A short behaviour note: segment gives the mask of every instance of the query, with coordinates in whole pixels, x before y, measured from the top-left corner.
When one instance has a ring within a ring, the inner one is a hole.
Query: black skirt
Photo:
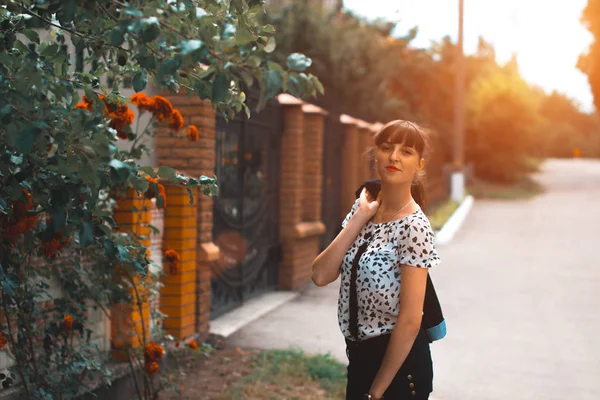
[[[433,389],[433,374],[432,361],[429,343],[426,332],[421,329],[408,356],[383,396],[385,400],[427,400]],[[346,339],[346,351],[349,361],[347,372],[346,400],[363,400],[365,395],[369,390],[381,365],[391,334],[387,334],[357,342]]]

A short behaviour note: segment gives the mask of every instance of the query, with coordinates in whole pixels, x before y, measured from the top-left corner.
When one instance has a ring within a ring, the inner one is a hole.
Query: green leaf
[[[94,243],[93,227],[91,223],[87,221],[83,221],[81,229],[79,233],[80,239],[80,243],[82,247],[86,247]]]
[[[266,93],[265,95],[267,99],[269,99],[275,96],[281,91],[283,82],[282,75],[279,71],[275,70],[269,70],[266,74],[267,82]]]
[[[286,65],[291,69],[298,72],[302,72],[306,70],[306,68],[310,67],[312,63],[312,60],[304,55],[299,53],[293,53],[288,56],[286,61]]]
[[[15,148],[18,152],[22,153],[26,153],[30,152],[37,137],[39,133],[39,129],[32,126],[28,126],[24,131],[19,133],[15,139]]]
[[[38,33],[35,31],[31,29],[27,29],[22,32],[30,41],[38,44],[40,43],[40,39]]]
[[[197,81],[195,85],[194,84],[194,89],[195,93],[199,96],[199,98],[203,100],[212,98],[211,97],[211,91],[209,86],[205,83],[201,81]]]
[[[131,167],[127,164],[118,160],[114,159],[108,164],[111,168],[111,176],[119,183],[124,182],[129,176]]]
[[[271,34],[275,32],[275,27],[272,25],[269,24],[264,26],[261,29],[261,35]]]
[[[255,38],[251,31],[248,28],[244,27],[237,31],[236,37],[236,41],[238,45],[245,45],[255,40]]]
[[[52,226],[53,230],[55,233],[60,232],[62,231],[66,224],[66,211],[64,208],[60,207],[61,208],[56,207],[51,210],[52,222]]]
[[[157,72],[157,77],[160,82],[163,82],[165,76],[172,76],[176,74],[177,70],[181,65],[181,61],[179,57],[174,58],[161,63]]]
[[[11,113],[13,109],[13,106],[10,104],[8,104],[1,109],[0,110],[0,120]]]
[[[193,193],[191,189],[186,187],[186,189],[188,193],[190,200],[190,204],[194,205],[194,197]]]
[[[157,206],[158,209],[163,209],[164,207],[164,198],[160,194],[156,196]]]
[[[267,43],[264,48],[264,51],[267,53],[271,53],[275,50],[276,46],[276,42],[274,37],[270,37],[267,42]]]
[[[201,49],[204,43],[200,40],[186,40],[188,41],[183,41],[179,46],[182,55],[186,55],[197,50]]]
[[[317,77],[313,76],[311,76],[311,81],[320,94],[323,95],[324,93],[324,88],[322,84]]]
[[[152,55],[139,55],[138,58],[139,65],[143,68],[150,70],[155,68],[156,64],[156,58]]]
[[[246,71],[242,71],[241,74],[243,80],[247,87],[251,88],[254,82],[254,78],[251,74]]]
[[[160,30],[158,26],[158,21],[154,22],[151,22],[146,25],[142,30],[141,34],[142,40],[146,43],[152,42],[157,39],[160,35]],[[149,20],[151,19],[146,19]]]
[[[64,23],[65,22],[72,22],[75,17],[77,5],[77,0],[64,0],[60,3],[62,3],[62,14],[60,19],[59,20]]]
[[[256,55],[251,55],[246,61],[246,65],[251,66],[249,67],[257,68],[261,65],[262,61],[261,58]]]
[[[287,83],[287,88],[290,94],[291,94],[296,97],[301,97],[302,93],[302,87],[299,81],[295,77],[290,75],[288,78]]]
[[[135,91],[135,92],[139,92],[144,90],[147,84],[147,76],[145,71],[141,70],[134,75],[132,84]]]
[[[225,72],[220,72],[216,77],[213,83],[212,96],[212,101],[215,103],[219,103],[223,102],[226,98],[228,93],[230,82],[229,74]]]
[[[167,179],[172,182],[177,183],[179,182],[176,171],[172,168],[164,166],[160,166],[157,172],[159,177]]]
[[[121,45],[124,41],[124,33],[119,26],[117,26],[111,31],[110,38],[111,44],[114,46],[121,46]]]
[[[150,176],[153,178],[156,178],[157,176],[156,172],[154,170],[151,166],[146,166],[138,168],[138,171],[141,171]]]
[[[43,49],[40,55],[44,57],[51,58],[55,55],[59,49],[59,48],[58,44],[54,43],[49,46]]]
[[[19,40],[16,40],[13,45],[13,47],[21,52],[21,53],[26,54],[30,51],[28,50],[27,46],[24,43]]]

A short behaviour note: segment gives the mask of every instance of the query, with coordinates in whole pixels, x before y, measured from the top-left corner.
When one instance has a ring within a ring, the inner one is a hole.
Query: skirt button
[[[416,391],[412,390],[414,391],[411,391],[411,395],[414,396],[416,395]]]
[[[414,383],[411,382],[409,385],[410,388],[413,388],[414,387]]]
[[[410,380],[412,380],[412,375],[408,375],[407,378]]]

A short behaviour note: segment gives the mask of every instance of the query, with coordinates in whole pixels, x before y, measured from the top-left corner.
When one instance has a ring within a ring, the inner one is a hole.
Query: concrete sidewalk
[[[432,345],[435,368],[434,393],[431,400],[502,400],[511,399],[534,400],[595,400],[600,398],[600,285],[597,250],[600,234],[600,162],[581,160],[551,160],[546,163],[539,179],[548,189],[545,194],[528,201],[477,201],[467,220],[451,243],[438,248],[443,263],[431,271],[448,323],[448,336]],[[228,338],[228,343],[247,348],[287,348],[296,346],[308,353],[329,353],[338,360],[347,363],[343,338],[337,326],[338,281],[324,288],[310,286],[291,300],[240,329]]]

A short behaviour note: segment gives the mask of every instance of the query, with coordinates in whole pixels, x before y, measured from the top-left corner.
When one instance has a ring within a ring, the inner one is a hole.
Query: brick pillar
[[[194,95],[189,98],[183,89],[180,95],[169,94],[165,95],[183,115],[186,125],[191,124],[197,126],[199,130],[199,138],[198,142],[192,142],[186,138],[170,138],[166,129],[160,133],[156,141],[158,165],[166,165],[176,167],[182,172],[196,178],[202,175],[214,177],[216,115],[209,101],[203,101]],[[219,249],[213,242],[213,199],[198,192],[196,227],[197,227],[196,242],[196,278],[195,287],[196,295],[195,318],[195,330],[199,333],[207,333],[209,328],[211,293],[211,276],[210,263],[219,258]]]
[[[359,130],[360,155],[360,159],[359,174],[361,183],[371,178],[371,163],[369,155],[367,151],[373,147],[373,141],[372,132],[370,124],[363,122],[359,125]]]
[[[340,203],[340,221],[346,216],[355,200],[354,193],[360,184],[359,169],[359,134],[356,120],[346,115],[341,115],[340,120],[344,127],[344,131],[342,145],[342,164],[341,168]]]
[[[371,129],[372,145],[375,146],[374,139],[375,134],[384,126],[380,123],[376,123],[371,125]],[[375,163],[373,163],[372,165],[371,163],[370,175],[370,179],[380,179],[380,177],[377,173]]]
[[[323,148],[324,118],[327,113],[318,107],[311,105],[303,105],[304,119],[303,169],[302,217],[302,221],[321,221],[323,173]]]
[[[149,339],[150,313],[148,294],[140,283],[141,278],[133,276],[133,283],[142,302],[141,309],[136,305],[137,301],[135,294],[136,290],[132,289],[133,298],[132,303],[120,303],[111,305],[111,344],[113,358],[120,361],[128,360],[127,348],[137,348],[142,344],[143,333],[145,333],[145,340]],[[151,202],[140,195],[133,189],[129,189],[124,196],[117,199],[113,217],[123,231],[131,231],[145,246],[150,247],[150,226],[151,214],[150,212]],[[119,278],[128,281],[127,275]]]
[[[173,276],[169,274],[169,264],[167,260],[163,260],[163,271],[168,274],[163,277],[160,299],[160,310],[167,315],[163,324],[166,331],[178,338],[185,338],[195,333],[196,303],[196,268],[197,252],[196,248],[197,236],[196,222],[197,218],[197,204],[190,204],[189,196],[185,187],[165,184],[168,207],[165,209],[164,220],[163,245],[162,250],[163,254],[169,250],[174,250],[180,255],[180,262],[179,273]],[[197,197],[197,190],[193,190],[195,201]]]
[[[282,159],[280,177],[280,216],[279,220],[280,228],[280,239],[283,249],[283,258],[279,267],[278,282],[280,289],[291,289],[294,285],[294,278],[295,256],[294,252],[295,238],[295,229],[302,219],[303,153],[304,115],[302,109],[302,102],[290,96],[279,96],[283,109],[284,126],[282,134],[280,154]]]

